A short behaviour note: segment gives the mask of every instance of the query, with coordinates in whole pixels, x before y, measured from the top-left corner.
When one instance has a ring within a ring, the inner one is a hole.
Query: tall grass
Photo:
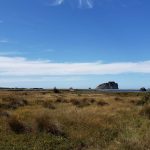
[[[9,106],[13,100],[3,98],[8,96],[16,97],[15,103],[19,102],[23,99],[27,100],[27,103],[20,106],[15,109],[11,109],[6,107],[1,108],[0,115],[0,149],[28,149],[45,150],[49,149],[56,150],[94,150],[115,150],[113,149],[122,150],[142,150],[150,149],[149,142],[150,144],[150,132],[149,105],[147,102],[147,96],[144,98],[145,93],[139,94],[135,93],[123,94],[110,93],[87,92],[81,91],[82,95],[78,96],[79,91],[75,92],[61,91],[61,94],[56,94],[53,90],[46,93],[36,91],[32,92],[27,92],[27,94],[23,94],[24,92],[0,92],[0,104]],[[140,100],[146,99],[146,102],[136,105]],[[9,113],[9,117],[2,117],[4,112]],[[130,102],[134,100],[134,104]]]

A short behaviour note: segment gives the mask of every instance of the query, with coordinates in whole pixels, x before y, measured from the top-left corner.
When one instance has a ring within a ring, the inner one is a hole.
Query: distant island
[[[96,87],[96,89],[120,89],[118,87],[118,83],[117,83],[113,81],[109,81],[111,82],[101,84]]]

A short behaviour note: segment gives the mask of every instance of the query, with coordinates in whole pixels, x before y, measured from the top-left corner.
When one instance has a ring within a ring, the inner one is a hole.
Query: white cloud
[[[27,60],[26,58],[22,57],[10,57],[0,56],[0,75],[3,76],[50,76],[77,75],[97,75],[114,74],[133,73],[150,73],[150,61],[136,62],[126,62],[108,63],[95,62],[81,63],[58,63],[52,62],[48,60]]]
[[[91,0],[79,0],[79,7],[82,8],[82,7],[89,8],[93,8],[93,1]]]
[[[63,0],[48,0],[48,1],[47,5],[54,6],[60,5],[65,1]]]
[[[94,0],[49,0],[50,4],[50,5],[55,6],[55,5],[59,5],[63,4],[63,3],[68,1],[69,2],[75,3],[74,2],[78,3],[79,8],[93,8],[94,1],[93,3]]]

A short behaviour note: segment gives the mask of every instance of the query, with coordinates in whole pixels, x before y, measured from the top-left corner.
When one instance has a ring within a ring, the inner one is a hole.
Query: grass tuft
[[[148,104],[150,103],[150,93],[146,93],[142,98],[142,99],[137,102],[137,105],[141,105]]]
[[[143,106],[142,111],[141,109],[140,114],[149,118],[150,120],[150,105],[147,105]]]
[[[74,99],[76,98],[70,100],[72,104],[76,106],[81,108],[87,106],[91,105],[90,104],[90,102],[87,98],[79,99]]]
[[[2,99],[3,103],[1,104],[0,105],[1,108],[8,109],[18,109],[16,108],[24,106],[28,105],[28,101],[25,99],[21,97],[13,96],[12,97],[8,96],[9,97],[6,97]]]
[[[63,136],[65,135],[63,130],[62,129],[61,125],[56,121],[53,120],[55,119],[52,119],[49,115],[45,114],[42,114],[42,115],[36,118],[36,121],[37,129],[39,132],[43,132],[50,133],[56,136]]]
[[[19,134],[31,131],[31,128],[27,127],[24,122],[20,121],[16,116],[11,116],[9,120],[8,121],[9,126],[11,130],[18,134]]]
[[[100,106],[106,106],[110,104],[102,100],[101,100],[97,102],[97,105]]]
[[[50,101],[46,101],[43,103],[43,107],[50,109],[56,109],[56,108],[52,102]]]
[[[62,97],[58,97],[56,100],[57,103],[67,103],[67,100],[66,99]]]
[[[115,97],[114,100],[117,101],[122,101],[123,99],[119,97]]]

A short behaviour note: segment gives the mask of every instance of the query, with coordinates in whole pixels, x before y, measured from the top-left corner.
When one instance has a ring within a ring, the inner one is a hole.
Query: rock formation
[[[96,89],[118,89],[118,84],[113,81],[110,82],[101,84],[99,86],[98,85]]]
[[[144,91],[142,92],[147,91],[145,87],[140,88],[140,91]]]

